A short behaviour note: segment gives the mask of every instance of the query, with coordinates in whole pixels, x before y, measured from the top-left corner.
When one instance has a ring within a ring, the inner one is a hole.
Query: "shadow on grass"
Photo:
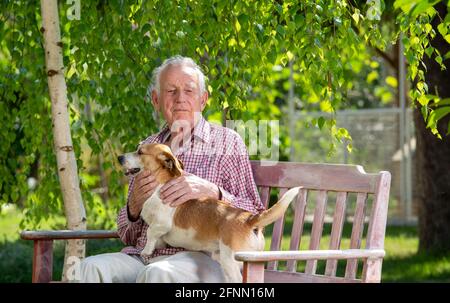
[[[450,282],[450,254],[442,255],[433,255],[420,253],[402,257],[397,257],[385,258],[383,262],[382,275],[382,282]]]

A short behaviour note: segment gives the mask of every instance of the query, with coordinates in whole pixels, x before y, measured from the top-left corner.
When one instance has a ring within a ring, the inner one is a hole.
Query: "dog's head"
[[[151,171],[154,174],[160,173],[161,169],[168,172],[171,177],[176,177],[181,176],[184,167],[182,163],[172,154],[171,150],[167,145],[161,144],[154,144],[144,143],[139,146],[136,152],[127,153],[118,157],[118,161],[123,167],[126,175],[133,175],[143,170]]]

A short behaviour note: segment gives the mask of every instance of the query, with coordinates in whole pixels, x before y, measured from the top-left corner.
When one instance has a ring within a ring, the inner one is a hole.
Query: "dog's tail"
[[[278,219],[283,216],[286,210],[290,204],[294,199],[294,197],[298,194],[301,187],[294,187],[287,191],[281,198],[278,202],[269,209],[266,210],[257,215],[253,216],[249,218],[248,222],[251,226],[258,227],[263,227],[272,223]]]

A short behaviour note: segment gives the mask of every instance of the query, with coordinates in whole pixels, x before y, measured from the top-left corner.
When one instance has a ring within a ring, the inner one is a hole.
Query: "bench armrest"
[[[37,283],[42,282],[46,283],[51,282],[52,278],[53,264],[53,241],[56,240],[79,239],[102,239],[117,238],[119,237],[117,231],[103,230],[42,230],[38,231],[22,231],[20,235],[21,239],[26,240],[33,240],[34,242],[33,264],[32,275],[32,282]]]
[[[52,230],[50,231],[42,230],[40,231],[22,231],[20,235],[21,239],[28,240],[53,240],[76,239],[98,239],[119,238],[117,231],[103,230]]]
[[[386,252],[382,249],[349,249],[347,250],[315,250],[293,251],[262,251],[258,252],[252,251],[246,251],[236,252],[235,259],[239,261],[250,262],[261,262],[283,260],[313,260],[336,259],[346,259],[369,258],[383,258]]]
[[[288,260],[292,262],[296,260],[304,260],[308,261],[323,260],[353,259],[353,260],[361,258],[364,259],[371,263],[378,262],[385,256],[385,251],[382,249],[348,249],[346,250],[314,250],[292,251],[262,251],[258,252],[252,251],[243,251],[235,253],[235,259],[239,261],[243,261],[243,282],[245,283],[254,282],[261,283],[265,282],[265,263],[269,261]],[[293,275],[295,273],[288,273]]]

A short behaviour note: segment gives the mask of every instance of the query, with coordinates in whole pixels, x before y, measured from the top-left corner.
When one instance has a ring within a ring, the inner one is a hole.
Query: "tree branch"
[[[374,47],[374,49],[378,55],[382,57],[384,60],[388,62],[390,66],[396,70],[398,70],[399,66],[398,67],[398,62],[397,62],[388,55],[388,54],[376,47]]]

